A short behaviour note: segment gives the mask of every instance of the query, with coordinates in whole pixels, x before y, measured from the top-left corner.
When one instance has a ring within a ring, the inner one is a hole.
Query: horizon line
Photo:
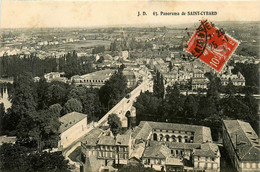
[[[6,30],[11,29],[96,29],[113,28],[148,28],[165,27],[173,27],[187,25],[192,25],[196,23],[198,23],[198,21],[196,22],[185,23],[175,24],[164,25],[156,24],[152,24],[134,25],[136,24],[130,25],[113,25],[101,26],[103,25],[97,26],[72,26],[66,27],[68,26],[55,27],[57,26],[51,27],[16,27],[10,28],[12,27],[1,28],[0,26],[0,29]],[[214,23],[230,22],[232,23],[236,22],[237,23],[260,23],[260,19],[259,21],[214,21]]]

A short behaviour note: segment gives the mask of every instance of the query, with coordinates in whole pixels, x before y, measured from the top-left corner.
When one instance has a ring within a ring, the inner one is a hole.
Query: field
[[[105,46],[105,48],[109,48],[111,42],[106,40],[86,40],[84,41],[72,42],[55,45],[49,46],[45,46],[41,49],[43,50],[56,51],[60,50],[73,51],[71,50],[79,51],[89,49],[90,47],[101,46]]]

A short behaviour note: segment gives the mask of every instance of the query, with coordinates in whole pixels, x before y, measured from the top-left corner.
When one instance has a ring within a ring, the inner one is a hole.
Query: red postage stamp
[[[218,29],[218,28],[213,25],[215,24],[210,23],[206,20],[202,20],[199,26],[194,33],[189,41],[187,47],[184,49],[204,62],[217,71],[220,72],[225,64],[228,60],[233,52],[235,51],[239,44],[237,40],[226,34],[225,33],[223,29]]]

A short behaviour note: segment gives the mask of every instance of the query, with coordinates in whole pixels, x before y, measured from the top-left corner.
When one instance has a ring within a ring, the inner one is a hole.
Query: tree
[[[208,84],[207,96],[208,98],[212,98],[212,99],[216,101],[214,102],[218,102],[219,98],[219,90],[221,87],[221,81],[216,75],[212,75],[210,81],[209,86]]]
[[[230,78],[229,81],[225,88],[225,92],[229,97],[234,96],[235,92],[236,94],[236,90],[235,86],[234,86],[232,81],[231,80]]]
[[[48,106],[58,103],[62,105],[66,102],[67,96],[66,98],[67,92],[66,88],[56,83],[52,83],[52,85],[48,87],[47,94],[46,92],[48,101]]]
[[[109,80],[105,82],[105,85],[100,88],[99,93],[99,98],[104,107],[106,107],[109,109],[115,105],[117,103],[126,95],[127,83],[126,77],[123,74],[121,70],[119,70],[112,75]]]
[[[45,152],[41,152],[43,153],[39,153],[31,154],[28,158],[29,162],[32,164],[32,168],[31,166],[32,171],[38,171],[63,172],[70,172],[68,163],[69,161],[65,159],[62,155],[62,152],[55,152],[51,153]]]
[[[224,116],[235,119],[248,120],[249,115],[248,115],[250,112],[249,108],[242,100],[240,96],[233,96],[231,97],[222,98],[221,100],[220,103],[221,112],[222,111]]]
[[[163,77],[160,73],[160,71],[159,73],[157,70],[156,75],[154,78],[153,91],[153,92],[156,97],[163,99],[164,97],[164,84]]]
[[[10,97],[12,105],[7,117],[6,122],[9,124],[5,126],[7,126],[9,131],[13,131],[13,133],[17,135],[18,138],[24,139],[29,137],[28,133],[32,128],[34,116],[36,113],[37,102],[36,99],[36,92],[34,83],[32,79],[32,76],[26,73],[26,74],[21,75],[14,80],[14,88],[10,95]]]
[[[89,115],[88,117],[93,118],[97,117],[101,117],[100,114],[102,110],[101,104],[98,93],[99,89],[88,88],[84,87],[74,87],[70,92],[68,97],[77,99],[78,100],[82,103],[82,112]]]
[[[171,63],[170,61],[168,66],[170,73],[172,71],[173,67],[172,62]]]
[[[54,114],[58,116],[62,115],[61,114],[62,106],[61,105],[57,103],[58,104],[54,104],[49,107],[49,111]]]
[[[4,122],[5,112],[4,103],[0,103],[0,135],[3,135],[5,133],[4,128]]]
[[[65,104],[63,108],[64,115],[65,114],[70,113],[75,111],[76,112],[80,112],[81,114],[82,110],[82,105],[80,101],[76,99],[72,98],[68,100]]]
[[[30,172],[40,171],[61,172],[69,172],[69,169],[68,160],[65,160],[61,152],[55,152],[51,153],[47,152],[35,152],[25,147],[18,144],[16,144],[4,143],[0,148],[0,171],[7,172],[25,172],[23,171]]]
[[[140,95],[137,98],[135,104],[134,102],[134,106],[136,109],[136,117],[137,123],[138,125],[140,121],[156,121],[161,120],[162,115],[160,114],[159,113],[159,108],[163,100],[159,99],[150,92],[147,91],[143,93],[141,91]]]
[[[110,129],[114,136],[115,137],[119,134],[122,128],[122,125],[120,119],[117,115],[118,114],[110,114],[108,117],[108,122]]]
[[[185,117],[191,118],[196,117],[196,116],[198,109],[198,105],[199,105],[198,103],[192,95],[188,95],[185,100],[184,105],[184,111]]]
[[[120,132],[122,128],[122,125],[120,119],[117,115],[118,114],[110,114],[108,117],[108,122],[110,129],[114,136],[114,140],[116,143],[116,138],[117,136]],[[118,164],[119,162],[119,152],[118,148],[119,149],[117,146],[118,159]]]
[[[169,119],[173,121],[177,119],[181,119],[183,114],[184,101],[185,99],[184,95],[181,94],[179,89],[177,85],[172,86],[174,87],[167,87],[165,98],[162,108],[159,109],[161,109],[165,119],[169,120]]]
[[[197,114],[198,119],[201,119],[206,118],[212,115],[217,114],[218,114],[218,111],[216,106],[215,99],[214,99],[211,97],[209,97],[201,96],[199,102],[199,108]]]
[[[27,161],[27,156],[28,148],[19,145],[17,144],[5,143],[1,146],[0,147],[0,171],[6,172],[10,172],[29,171],[30,167],[30,162]]]
[[[47,107],[48,107],[48,101],[49,101],[48,97],[46,93],[48,92],[49,85],[50,84],[46,82],[45,78],[41,78],[39,82],[36,83],[37,90],[38,102],[38,108],[36,109],[43,109]]]
[[[37,145],[37,149],[40,153],[43,149],[44,148],[48,148],[50,149],[54,147],[57,147],[59,138],[59,130],[60,124],[59,119],[60,115],[57,113],[52,112],[49,110],[41,110],[39,111],[38,111],[34,118],[34,120],[33,127],[29,133],[30,136],[36,141]]]

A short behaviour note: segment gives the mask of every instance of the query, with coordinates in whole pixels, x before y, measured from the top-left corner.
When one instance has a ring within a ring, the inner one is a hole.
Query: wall
[[[62,133],[60,135],[60,140],[59,144],[61,145],[63,149],[67,147],[72,143],[81,137],[85,134],[87,133],[87,117],[83,119],[74,125],[73,126]]]

